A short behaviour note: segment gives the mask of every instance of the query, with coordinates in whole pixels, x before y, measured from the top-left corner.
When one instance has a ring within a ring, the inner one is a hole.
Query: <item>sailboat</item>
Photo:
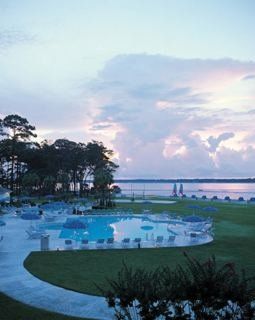
[[[183,196],[183,185],[181,182],[179,190],[179,195]]]
[[[176,197],[177,195],[177,186],[175,182],[174,184],[172,194],[172,196]]]

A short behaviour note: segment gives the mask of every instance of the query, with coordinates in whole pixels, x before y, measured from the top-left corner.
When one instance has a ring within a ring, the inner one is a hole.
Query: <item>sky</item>
[[[38,140],[64,138],[85,143],[92,140],[101,141],[114,151],[114,161],[120,165],[116,176],[120,178],[203,178],[254,177],[255,143],[255,44],[254,40],[255,20],[255,1],[251,0],[60,0],[29,1],[24,0],[0,0],[0,118],[10,114],[18,114],[26,118],[37,128]]]

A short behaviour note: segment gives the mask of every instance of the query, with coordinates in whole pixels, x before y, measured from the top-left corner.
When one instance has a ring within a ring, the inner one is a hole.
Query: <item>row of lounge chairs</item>
[[[45,230],[41,230],[36,228],[32,226],[31,226],[26,230],[27,236],[28,234],[28,239],[40,239],[41,237],[42,236],[46,234],[46,231]]]
[[[129,209],[114,208],[110,208],[112,209],[102,209],[92,210],[91,214],[104,215],[130,215],[134,214],[134,212],[133,210],[128,208]]]
[[[127,248],[131,248],[132,247],[136,248],[140,248],[142,243],[142,239],[140,238],[134,238],[136,239],[132,240],[129,238],[124,238],[118,245],[118,247]],[[98,239],[95,244],[95,248],[100,249],[110,249],[116,247],[115,245],[117,244],[114,240],[114,238],[109,238],[107,239]],[[157,238],[152,242],[154,242],[154,246],[159,247],[164,246],[164,244],[168,245],[172,245],[174,243],[175,239],[175,235],[169,235],[168,239],[164,239],[164,237],[162,236],[157,236]],[[66,240],[65,241],[65,249],[67,250],[71,250],[74,248],[72,239],[68,239]],[[89,249],[90,245],[89,246],[89,241],[86,239],[82,239],[80,245],[80,249]]]

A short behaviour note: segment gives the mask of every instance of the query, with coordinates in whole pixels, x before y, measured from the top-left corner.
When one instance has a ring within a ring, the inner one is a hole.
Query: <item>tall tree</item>
[[[93,182],[96,193],[96,197],[98,198],[100,207],[108,207],[112,206],[111,195],[111,185],[113,182],[113,171],[108,168],[104,167],[100,168],[97,168],[94,173],[94,180]]]
[[[4,131],[3,133],[3,121],[4,120],[0,119],[0,136],[3,135]]]
[[[39,144],[31,141],[32,137],[36,137],[35,131],[35,127],[29,124],[28,120],[18,115],[7,115],[4,119],[0,119],[0,136],[3,136],[0,140],[0,183],[9,188],[17,193],[22,192],[21,187],[25,190],[42,193],[54,193],[57,189],[66,192],[70,190],[72,184],[74,193],[78,192],[78,185],[81,195],[86,182],[87,177],[95,178],[95,182],[97,186],[98,190],[106,190],[105,184],[102,176],[113,175],[118,166],[111,160],[113,151],[106,148],[102,142],[93,141],[88,143],[78,143],[65,139],[57,139],[54,143],[50,143],[46,140]]]
[[[94,175],[95,171],[99,168],[107,168],[111,171],[112,169],[113,173],[119,167],[115,163],[110,160],[111,159],[113,155],[113,151],[105,147],[102,142],[94,141],[87,143],[86,148],[87,170],[87,176],[89,176]]]
[[[78,169],[81,164],[83,160],[83,158],[81,158],[81,150],[80,145],[82,145],[67,139],[59,139],[57,140],[56,140],[53,146],[55,147],[58,153],[58,155],[60,163],[60,169],[70,175],[70,181],[72,182],[73,186],[73,190],[76,195],[77,187],[77,179]]]
[[[27,173],[23,176],[22,180],[22,184],[25,190],[30,194],[37,188],[40,183],[40,179],[38,175],[35,173]]]
[[[19,152],[21,145],[24,146],[22,143],[29,142],[32,137],[36,137],[36,134],[34,133],[35,127],[29,124],[28,120],[18,115],[14,114],[15,115],[9,115],[4,118],[1,122],[1,126],[0,135],[8,137],[4,139],[8,145],[9,143],[9,158],[10,164],[10,178],[9,185],[11,190],[14,191],[14,179],[15,163],[17,164],[16,171],[19,172]]]

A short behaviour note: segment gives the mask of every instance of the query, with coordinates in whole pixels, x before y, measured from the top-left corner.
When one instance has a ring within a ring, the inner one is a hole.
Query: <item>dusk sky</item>
[[[174,178],[203,177],[255,177],[255,43],[254,39],[255,23],[255,1],[249,0],[67,0],[26,1],[22,0],[0,0],[0,117],[16,113],[28,119],[30,123],[36,126],[39,140],[62,138],[83,142],[94,140],[102,141],[115,152],[115,160],[120,166],[117,176],[123,178]]]

